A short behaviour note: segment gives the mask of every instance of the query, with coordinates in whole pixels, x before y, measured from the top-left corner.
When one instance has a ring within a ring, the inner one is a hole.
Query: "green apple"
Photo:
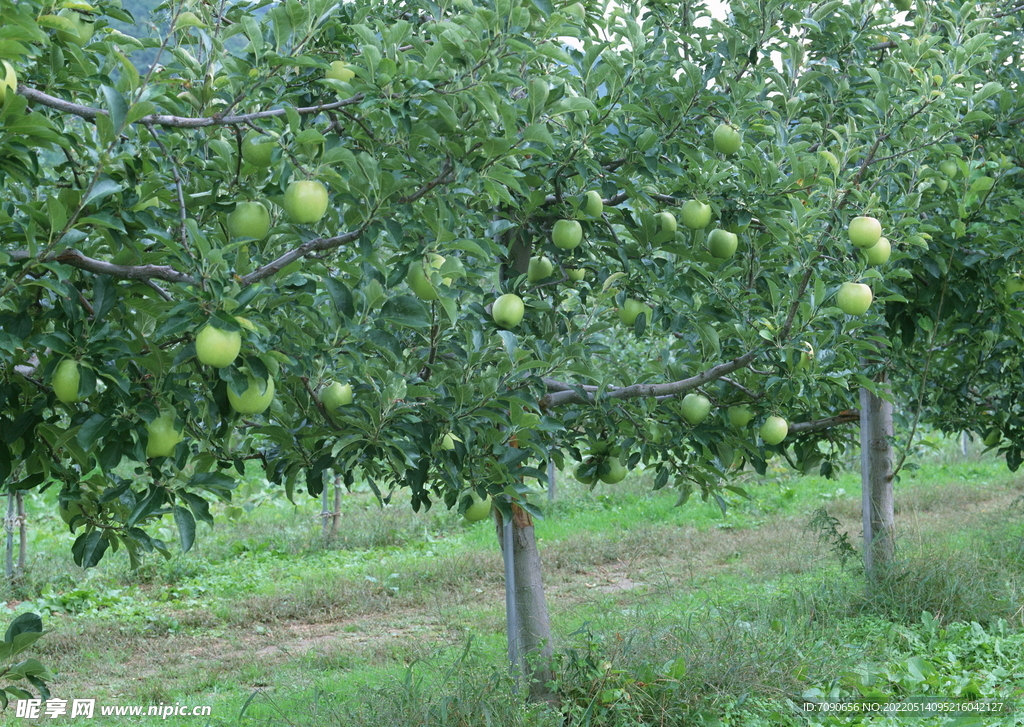
[[[952,179],[956,177],[959,171],[959,166],[954,160],[945,160],[939,163],[939,167],[940,171],[949,178]]]
[[[71,359],[65,359],[60,362],[55,370],[51,383],[57,399],[66,404],[80,402],[79,389],[81,377],[77,362]]]
[[[648,326],[650,324],[653,311],[651,307],[639,301],[632,299],[626,299],[622,307],[618,309],[618,316],[621,322],[627,326],[633,326],[636,320],[641,313],[646,313]]]
[[[586,269],[570,269],[565,269],[565,273],[569,281],[574,282],[580,282],[586,277]]]
[[[146,450],[146,457],[163,457],[172,456],[178,443],[182,441],[183,437],[182,431],[175,427],[176,414],[171,410],[160,415],[147,425],[148,440]]]
[[[713,141],[715,150],[725,155],[731,155],[736,153],[740,148],[742,144],[742,134],[732,125],[723,123],[716,127],[713,133]]]
[[[997,428],[992,428],[985,436],[983,440],[984,447],[993,447],[997,445],[1001,439],[1001,431]]]
[[[564,7],[563,11],[572,19],[581,24],[586,21],[586,10],[582,3],[576,2]]]
[[[662,233],[672,234],[676,232],[678,228],[677,221],[674,215],[670,212],[666,211],[661,211],[655,217],[656,221]]]
[[[772,445],[776,445],[782,442],[788,434],[788,424],[785,419],[778,416],[773,415],[766,418],[760,429],[760,434],[763,441],[767,444]]]
[[[738,236],[735,234],[720,228],[717,228],[708,235],[708,245],[709,251],[713,257],[721,259],[726,259],[732,256],[735,252],[738,246]]]
[[[273,400],[275,388],[274,379],[268,378],[265,382],[252,376],[251,374],[247,374],[248,388],[240,395],[236,394],[231,386],[228,386],[227,395],[231,407],[240,414],[259,414],[263,412],[269,407]]]
[[[745,406],[737,405],[729,408],[727,414],[730,422],[732,426],[738,429],[746,427],[755,415]]]
[[[492,305],[492,317],[495,323],[503,328],[509,329],[516,327],[522,320],[525,311],[525,307],[521,298],[517,295],[510,293],[498,297]]]
[[[350,405],[353,401],[353,390],[351,384],[345,384],[335,381],[326,386],[322,387],[319,392],[319,400],[328,412],[332,412],[342,406]]]
[[[876,266],[884,264],[889,260],[891,253],[891,244],[887,238],[881,237],[876,244],[863,250],[867,260],[868,264]]]
[[[86,46],[94,35],[94,21],[91,15],[93,8],[85,3],[71,3],[59,12],[58,16],[66,19],[70,24],[69,28],[57,30],[57,37],[65,43]]]
[[[684,419],[692,426],[696,426],[706,419],[712,408],[712,404],[710,400],[703,395],[691,392],[686,395],[681,402],[680,408]]]
[[[431,278],[432,272],[440,270],[445,261],[444,257],[435,253],[428,253],[425,257],[415,260],[410,264],[406,279],[407,284],[420,299],[430,301],[438,299],[439,294]],[[450,284],[451,278],[441,281],[445,284]]]
[[[18,83],[18,79],[15,71],[9,62],[3,60],[2,65],[4,73],[3,77],[0,81],[0,103],[2,103],[6,97],[8,91],[16,93]]]
[[[569,250],[576,248],[582,242],[582,227],[578,221],[574,220],[563,219],[557,221],[554,225],[552,231],[552,241],[554,245],[560,249]]]
[[[591,190],[585,194],[584,211],[588,216],[593,218],[600,217],[603,212],[603,200],[599,192]]]
[[[290,219],[296,224],[316,224],[324,215],[328,207],[329,200],[327,188],[320,182],[313,180],[292,181],[285,190],[283,206]]]
[[[235,208],[227,217],[227,228],[231,238],[245,237],[260,240],[265,239],[269,233],[271,222],[270,215],[266,207],[260,202],[251,201],[238,203]]]
[[[329,70],[325,74],[325,78],[346,82],[351,80],[355,76],[355,72],[344,62],[339,60],[331,62]]]
[[[598,469],[598,477],[604,484],[615,484],[622,481],[626,477],[628,470],[618,457],[608,457],[605,461]]]
[[[912,0],[893,0],[893,4],[896,9],[900,11],[907,11],[911,10],[912,4]]]
[[[485,498],[481,498],[474,492],[470,492],[471,504],[467,506],[463,514],[466,521],[471,522],[476,522],[485,519],[490,515],[492,507],[492,499],[489,495]]]
[[[245,135],[242,142],[241,153],[243,160],[253,166],[261,168],[269,167],[272,162],[272,153],[277,144],[273,138],[261,134],[253,129]]]
[[[867,284],[847,282],[841,285],[836,296],[836,301],[839,308],[848,315],[855,316],[861,316],[868,310],[873,298],[872,290]]]
[[[239,331],[227,331],[216,327],[208,323],[197,335],[195,341],[196,354],[200,363],[218,368],[229,366],[237,357],[241,348],[241,335]]]
[[[551,276],[555,267],[547,256],[535,256],[530,258],[528,266],[527,278],[529,282],[534,283],[538,282]]]
[[[712,217],[712,208],[707,204],[698,200],[694,199],[688,201],[682,205],[680,212],[681,221],[684,226],[692,230],[704,229],[711,221]]]
[[[881,225],[876,218],[867,216],[857,216],[849,223],[848,230],[849,238],[854,246],[862,248],[869,248],[877,243],[882,233]]]

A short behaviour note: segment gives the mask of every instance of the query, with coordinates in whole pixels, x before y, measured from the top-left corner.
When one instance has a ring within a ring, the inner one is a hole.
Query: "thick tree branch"
[[[251,285],[275,274],[291,263],[315,252],[331,250],[358,239],[365,229],[365,225],[356,230],[339,236],[327,238],[317,238],[308,241],[289,251],[273,261],[246,275],[239,278],[239,282],[244,286]]]
[[[35,259],[41,262],[57,262],[98,274],[107,275],[120,279],[146,281],[157,279],[169,282],[196,285],[197,281],[191,276],[169,266],[155,265],[144,265],[132,266],[115,264],[89,257],[74,249],[65,249]],[[33,258],[27,251],[16,250],[8,253],[14,261],[23,261]]]
[[[149,125],[180,128],[199,128],[215,126],[229,126],[243,124],[263,119],[282,117],[286,115],[286,109],[272,109],[248,114],[229,116],[185,117],[162,114],[154,114],[145,116],[134,122]],[[108,115],[108,111],[67,101],[26,86],[18,84],[18,93],[33,102],[89,120],[94,120],[99,114]],[[364,99],[364,94],[357,94],[351,98],[309,107],[302,107],[295,109],[300,115],[314,114],[360,103]]]
[[[604,396],[610,399],[625,399],[647,397],[665,397],[687,392],[749,365],[760,351],[756,348],[733,360],[720,364],[692,377],[678,381],[661,384],[637,384],[625,387],[609,389]],[[559,405],[572,403],[589,404],[596,402],[596,393],[583,388],[585,396],[572,389],[565,389],[547,394],[541,401],[542,408],[552,408]]]
[[[853,409],[841,412],[835,416],[821,419],[789,424],[789,434],[800,434],[820,431],[837,426],[853,423],[859,423],[860,419],[860,412]]]

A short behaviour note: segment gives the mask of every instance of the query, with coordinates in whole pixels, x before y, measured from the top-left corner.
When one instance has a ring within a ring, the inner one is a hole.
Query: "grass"
[[[698,501],[676,509],[672,492],[652,492],[643,476],[591,491],[567,479],[537,528],[558,655],[559,708],[523,705],[504,667],[503,580],[494,530],[486,524],[470,527],[438,508],[417,515],[398,506],[379,508],[365,492],[343,497],[342,535],[328,543],[321,536],[316,502],[287,503],[253,487],[241,517],[201,533],[193,552],[130,571],[116,556],[87,574],[68,566],[69,537],[42,498],[31,498],[30,568],[21,581],[0,590],[12,613],[32,608],[43,612],[49,632],[32,653],[60,672],[52,688],[62,698],[95,697],[102,703],[211,705],[212,717],[159,720],[168,725],[549,725],[803,724],[812,718],[792,706],[808,695],[861,696],[867,688],[900,699],[919,687],[950,696],[972,678],[984,698],[1024,685],[1020,677],[998,679],[997,647],[957,672],[946,657],[968,642],[990,646],[1020,637],[1024,558],[1021,484],[995,456],[965,458],[942,449],[898,484],[899,560],[867,598],[855,556],[843,567],[811,521],[824,507],[833,533],[855,544],[859,530],[859,481],[852,472],[833,480],[776,473],[742,483],[752,498],[735,498],[728,512]],[[907,659],[926,658],[938,674],[951,673],[941,688],[908,676]],[[957,631],[974,621],[981,633]]]

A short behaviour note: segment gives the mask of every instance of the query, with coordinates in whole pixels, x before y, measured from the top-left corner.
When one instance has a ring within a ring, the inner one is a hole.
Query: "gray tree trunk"
[[[549,684],[553,678],[552,665],[551,625],[542,582],[541,563],[532,519],[529,513],[517,506],[513,506],[512,531],[512,543],[514,560],[515,600],[518,622],[517,640],[525,665],[525,674],[530,700],[534,702],[552,702],[557,699]],[[502,534],[503,522],[499,511],[496,519],[499,542],[503,542]]]
[[[17,491],[16,499],[19,527],[19,538],[18,573],[23,575],[26,565],[27,539],[27,521],[24,500],[24,491]]]
[[[343,481],[340,476],[335,478],[334,483],[334,491],[333,510],[331,520],[330,536],[333,541],[337,536],[340,524],[340,510],[341,506]]]
[[[881,574],[892,564],[895,553],[892,438],[893,434],[893,410],[892,403],[871,393],[863,387],[860,391],[861,417],[862,511],[864,535],[864,560],[869,589]],[[885,382],[884,376],[879,379],[880,384]]]
[[[6,538],[5,577],[9,580],[13,579],[14,572],[13,561],[14,539],[15,507],[15,499],[13,491],[9,491],[7,497],[7,513],[4,522]]]

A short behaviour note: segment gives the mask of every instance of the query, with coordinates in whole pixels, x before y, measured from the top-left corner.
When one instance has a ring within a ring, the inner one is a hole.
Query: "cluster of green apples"
[[[713,408],[712,402],[703,394],[691,392],[684,397],[680,405],[680,411],[685,421],[692,426],[696,426],[706,420]],[[766,444],[775,445],[784,441],[788,434],[788,424],[785,419],[776,415],[770,415],[765,419],[759,431],[762,439]],[[754,419],[754,413],[747,407],[742,405],[730,406],[726,414],[731,425],[738,429],[743,429]]]
[[[158,457],[171,456],[177,445],[183,438],[182,428],[177,423],[177,417],[174,411],[160,413],[146,427],[148,435],[146,453],[146,457]],[[51,385],[57,399],[66,404],[74,404],[83,401],[80,391],[82,377],[78,362],[73,359],[63,359],[58,363],[51,380]]]
[[[852,219],[848,226],[848,235],[852,244],[863,251],[869,264],[880,265],[888,261],[891,253],[891,243],[882,234],[881,224],[876,218],[868,216],[859,216]],[[865,315],[874,297],[871,288],[866,284],[855,282],[843,282],[836,295],[836,303],[841,310],[848,315],[855,316]]]
[[[512,293],[507,293],[500,296],[492,303],[491,310],[492,320],[501,328],[511,330],[520,324],[525,314],[525,303],[519,295]],[[579,220],[573,219],[558,219],[552,227],[551,240],[556,248],[569,252],[579,247],[583,240],[583,228]],[[555,269],[554,263],[545,255],[535,255],[529,260],[527,272],[527,282],[538,283],[551,277]],[[599,192],[591,190],[585,194],[581,210],[584,215],[591,218],[598,218],[602,216],[604,203]],[[585,278],[586,270],[581,268],[566,268],[564,272],[567,280],[571,283],[580,282]]]
[[[320,181],[305,179],[291,181],[285,189],[282,205],[287,216],[294,224],[314,225],[323,218],[329,206],[329,194],[327,189]],[[270,215],[262,201],[240,202],[228,218],[229,233],[234,237],[250,237],[261,240],[268,235],[270,227]],[[258,168],[269,168],[273,163],[273,154],[278,145],[277,139],[254,130],[243,136],[241,148],[242,159],[251,166]]]

